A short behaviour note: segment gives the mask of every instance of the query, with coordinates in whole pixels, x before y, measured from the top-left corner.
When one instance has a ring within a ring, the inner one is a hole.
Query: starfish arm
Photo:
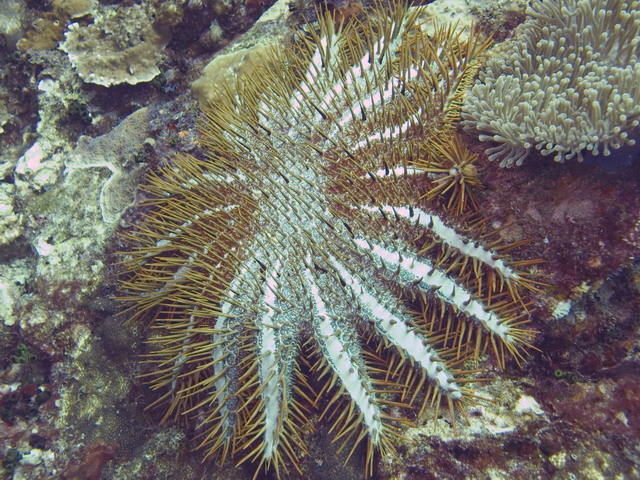
[[[304,274],[310,293],[314,310],[314,326],[317,332],[317,337],[323,353],[328,362],[362,415],[364,424],[372,444],[376,445],[380,441],[383,430],[380,408],[370,385],[370,381],[361,367],[362,362],[354,362],[355,352],[351,352],[348,347],[351,342],[343,333],[331,316],[311,272],[307,269]]]
[[[394,313],[380,302],[358,279],[347,271],[346,267],[336,260],[332,259],[333,264],[349,289],[353,292],[357,301],[362,308],[365,316],[372,320],[377,330],[392,344],[407,354],[424,369],[429,379],[437,385],[440,391],[456,400],[462,397],[461,389],[436,350],[426,342],[425,338],[413,330],[406,320],[399,315]]]
[[[411,208],[402,206],[393,206],[385,205],[380,208],[376,207],[362,206],[361,208],[368,211],[376,213],[380,213],[380,209],[385,213],[393,214],[414,224],[417,224],[433,232],[437,237],[447,245],[455,249],[464,255],[481,262],[497,271],[506,280],[518,280],[518,275],[510,266],[505,263],[503,259],[497,258],[497,253],[490,250],[481,245],[470,240],[456,232],[453,228],[449,227],[438,215],[427,212],[416,207]]]
[[[272,269],[267,272],[265,290],[261,303],[266,308],[257,321],[259,354],[257,358],[262,400],[264,407],[264,443],[263,454],[267,462],[271,461],[279,443],[279,434],[281,422],[283,394],[282,395],[283,383],[282,379],[283,373],[282,355],[283,343],[282,333],[284,329],[277,317],[276,294],[278,287],[276,280],[279,275],[282,264],[278,258]]]
[[[510,332],[510,324],[492,311],[488,311],[480,301],[474,299],[471,293],[462,286],[457,284],[455,280],[433,266],[432,262],[420,261],[406,253],[402,254],[379,245],[368,242],[363,239],[355,239],[356,244],[363,249],[369,249],[374,255],[382,260],[383,264],[405,275],[411,280],[420,280],[419,285],[427,290],[434,291],[437,297],[453,307],[456,311],[463,312],[478,323],[488,332],[497,336],[506,343],[510,344],[517,341]]]

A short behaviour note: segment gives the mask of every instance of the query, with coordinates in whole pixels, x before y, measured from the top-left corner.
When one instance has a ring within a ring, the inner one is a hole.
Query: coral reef
[[[225,60],[224,79],[212,77],[220,88],[201,82],[204,102],[217,99],[226,87],[235,88],[236,73],[251,72],[256,57],[249,54],[244,64],[230,61],[234,53],[256,46],[266,52],[289,40],[297,27],[313,29],[325,8],[351,22],[365,19],[370,2],[336,1],[279,1],[250,32],[244,33],[271,2],[228,0],[110,0],[90,2],[82,0],[5,0],[0,3],[0,234],[6,241],[0,244],[0,477],[17,480],[99,475],[106,479],[146,480],[167,478],[248,480],[254,477],[255,465],[204,462],[196,425],[187,414],[162,422],[164,410],[145,408],[159,398],[142,376],[151,366],[139,361],[154,350],[143,341],[158,333],[145,322],[125,323],[114,300],[117,260],[112,253],[132,248],[115,229],[142,224],[155,207],[123,208],[149,200],[148,192],[131,193],[139,171],[162,171],[172,165],[176,153],[206,159],[196,125],[199,108],[191,88],[213,57]],[[637,368],[640,342],[637,313],[640,303],[638,256],[640,249],[640,170],[620,165],[624,146],[602,160],[618,167],[606,172],[587,161],[555,163],[541,156],[534,148],[522,168],[506,170],[489,161],[475,135],[460,135],[452,146],[447,135],[440,151],[428,149],[407,168],[418,202],[451,223],[464,192],[470,192],[487,217],[486,230],[500,229],[505,242],[521,244],[511,252],[515,259],[542,258],[549,286],[544,296],[532,295],[531,329],[539,332],[526,363],[506,359],[502,370],[490,345],[478,358],[484,381],[462,386],[494,401],[465,406],[469,425],[456,410],[456,437],[447,408],[441,408],[439,419],[420,425],[384,420],[403,434],[392,439],[396,456],[374,456],[374,479],[534,478],[639,478]],[[86,28],[104,11],[127,10],[132,4],[144,4],[160,27],[170,30],[171,40],[161,51],[160,74],[151,81],[106,87],[81,80],[58,43],[71,22]],[[298,451],[301,474],[291,469],[287,478],[362,480],[367,448],[341,449],[332,420],[320,417],[326,398],[309,411],[299,435],[307,454]],[[525,19],[526,0],[437,0],[426,2],[421,20],[435,19],[437,24],[475,25],[500,43]],[[381,405],[394,419],[415,419],[413,409]],[[101,189],[115,200],[112,208],[101,208]],[[310,373],[311,386],[317,393],[324,382]],[[389,223],[402,226],[404,221],[387,214]],[[427,22],[424,35],[434,35],[433,23]],[[456,380],[467,380],[476,375],[456,373]],[[455,316],[452,326],[469,322]],[[454,221],[457,232],[467,220]],[[46,26],[40,33],[32,29],[35,24]],[[38,40],[47,48],[35,49]]]
[[[114,85],[108,90],[82,81],[71,66],[67,55],[50,42],[47,50],[34,49],[29,36],[16,49],[22,30],[0,31],[0,125],[0,189],[3,193],[0,211],[2,241],[0,247],[0,408],[4,412],[0,429],[0,476],[18,479],[74,475],[73,465],[95,465],[90,447],[103,442],[124,447],[115,451],[125,479],[150,473],[173,478],[198,470],[198,461],[182,454],[184,466],[173,463],[178,448],[168,449],[161,432],[141,426],[142,409],[151,399],[140,400],[133,386],[136,375],[135,334],[118,326],[108,330],[109,291],[97,292],[105,277],[105,245],[114,232],[123,209],[134,200],[135,172],[173,148],[193,149],[193,104],[184,94],[191,80],[186,73],[200,65],[188,46],[198,40],[198,29],[208,30],[213,17],[209,12],[190,10],[174,33],[184,42],[171,47],[172,59],[167,59],[161,81],[136,85],[134,89]],[[10,20],[17,26],[38,18],[59,22],[64,30],[72,17],[85,26],[94,18],[68,9],[84,2],[3,2],[1,7],[15,7]],[[180,1],[148,5],[164,29],[177,19],[170,11]],[[236,25],[251,22],[247,17],[236,18],[231,15],[217,18],[220,26],[234,33],[241,31]],[[111,365],[111,377],[119,388],[111,388],[112,396],[104,393],[106,365]],[[23,357],[21,344],[37,358],[29,363],[13,364],[13,358]],[[126,458],[138,446],[145,448],[144,459]],[[119,375],[114,368],[116,359],[129,359]],[[88,361],[86,351],[100,353],[99,361]],[[31,375],[32,365],[38,365],[38,377]],[[124,415],[124,405],[130,405],[132,415]],[[126,10],[125,6],[114,3],[109,8]],[[110,344],[107,353],[100,349],[102,342]],[[146,137],[153,130],[155,141]],[[113,332],[128,333],[117,337]],[[139,109],[149,103],[150,109]]]
[[[534,148],[544,155],[554,155],[554,160],[559,162],[574,158],[582,162],[584,149],[594,154],[608,156],[625,144],[634,145],[638,138],[637,128],[640,123],[640,2],[612,0],[565,0],[558,2],[535,0],[527,9],[528,19],[514,32],[514,38],[503,43],[500,49],[484,68],[480,79],[466,98],[463,113],[465,130],[480,132],[479,140],[499,144],[486,150],[490,160],[499,160],[502,167],[520,165]]]

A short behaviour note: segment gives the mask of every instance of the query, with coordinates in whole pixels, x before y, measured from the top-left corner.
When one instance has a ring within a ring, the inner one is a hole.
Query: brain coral
[[[151,80],[160,73],[158,65],[162,58],[162,50],[170,39],[168,35],[155,28],[150,13],[145,6],[135,4],[127,7],[120,6],[104,7],[96,16],[93,24],[85,25],[74,23],[70,24],[61,47],[68,54],[71,62],[82,79],[86,82],[98,84],[106,87],[124,83],[135,84]]]
[[[620,0],[568,0],[550,1],[534,0],[527,9],[529,18],[517,30],[514,38],[505,42],[501,53],[491,59],[465,101],[463,112],[465,130],[480,131],[479,140],[498,143],[486,150],[490,160],[500,159],[501,167],[521,165],[533,147],[543,155],[553,154],[558,163],[571,158],[583,159],[583,150],[610,155],[612,150],[635,143],[633,130],[640,124],[640,1]]]

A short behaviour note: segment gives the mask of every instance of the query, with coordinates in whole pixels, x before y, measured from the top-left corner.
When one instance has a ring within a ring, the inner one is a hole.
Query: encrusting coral
[[[532,149],[538,149],[542,155],[553,155],[558,162],[574,158],[581,162],[584,150],[607,156],[625,144],[632,145],[636,142],[640,115],[640,2],[631,0],[572,0],[550,1],[534,0],[527,9],[528,18],[516,31],[514,38],[503,43],[502,52],[491,58],[465,100],[463,112],[465,130],[480,132],[479,140],[499,144],[486,150],[490,160],[499,160],[502,167],[521,165]]]
[[[151,388],[163,392],[155,405],[166,405],[165,419],[193,415],[199,426],[199,443],[209,456],[256,464],[256,472],[272,467],[278,475],[297,465],[306,450],[302,434],[308,429],[310,412],[319,408],[349,458],[362,441],[366,446],[365,473],[372,474],[374,451],[392,452],[402,418],[387,407],[414,408],[422,421],[429,407],[447,406],[455,432],[456,409],[476,398],[462,365],[489,351],[501,367],[509,354],[521,361],[535,333],[525,328],[529,313],[523,293],[539,286],[535,273],[525,270],[537,261],[513,261],[504,252],[508,249],[483,221],[456,214],[439,215],[424,194],[430,187],[428,162],[421,171],[416,160],[429,157],[428,143],[436,132],[450,132],[469,78],[486,46],[474,31],[467,42],[453,28],[437,28],[432,36],[426,35],[417,20],[422,11],[400,4],[390,8],[378,6],[368,18],[337,22],[331,14],[320,14],[319,27],[298,33],[289,46],[272,50],[269,59],[207,110],[200,130],[206,158],[181,155],[148,176],[145,221],[126,234],[133,248],[121,254],[124,267],[121,299],[134,320],[149,322],[155,332],[147,358]]]
[[[107,87],[123,83],[134,84],[150,81],[160,73],[158,65],[162,59],[162,50],[171,38],[169,32],[154,25],[151,7],[135,4],[127,7],[103,6],[92,24],[84,25],[76,22],[69,25],[60,48],[68,53],[71,62],[84,82],[93,83]]]

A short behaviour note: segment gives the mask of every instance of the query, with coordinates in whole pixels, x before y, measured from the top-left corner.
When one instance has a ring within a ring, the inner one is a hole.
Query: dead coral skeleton
[[[584,150],[607,156],[620,147],[635,144],[634,131],[639,124],[640,114],[640,1],[622,0],[562,0],[558,2],[534,0],[527,10],[529,17],[517,30],[514,38],[503,44],[503,52],[492,58],[465,100],[463,115],[465,130],[479,132],[481,141],[498,143],[486,150],[490,160],[499,159],[502,167],[521,165],[532,149],[538,149],[543,156],[553,154],[556,162],[574,158],[582,162]]]

